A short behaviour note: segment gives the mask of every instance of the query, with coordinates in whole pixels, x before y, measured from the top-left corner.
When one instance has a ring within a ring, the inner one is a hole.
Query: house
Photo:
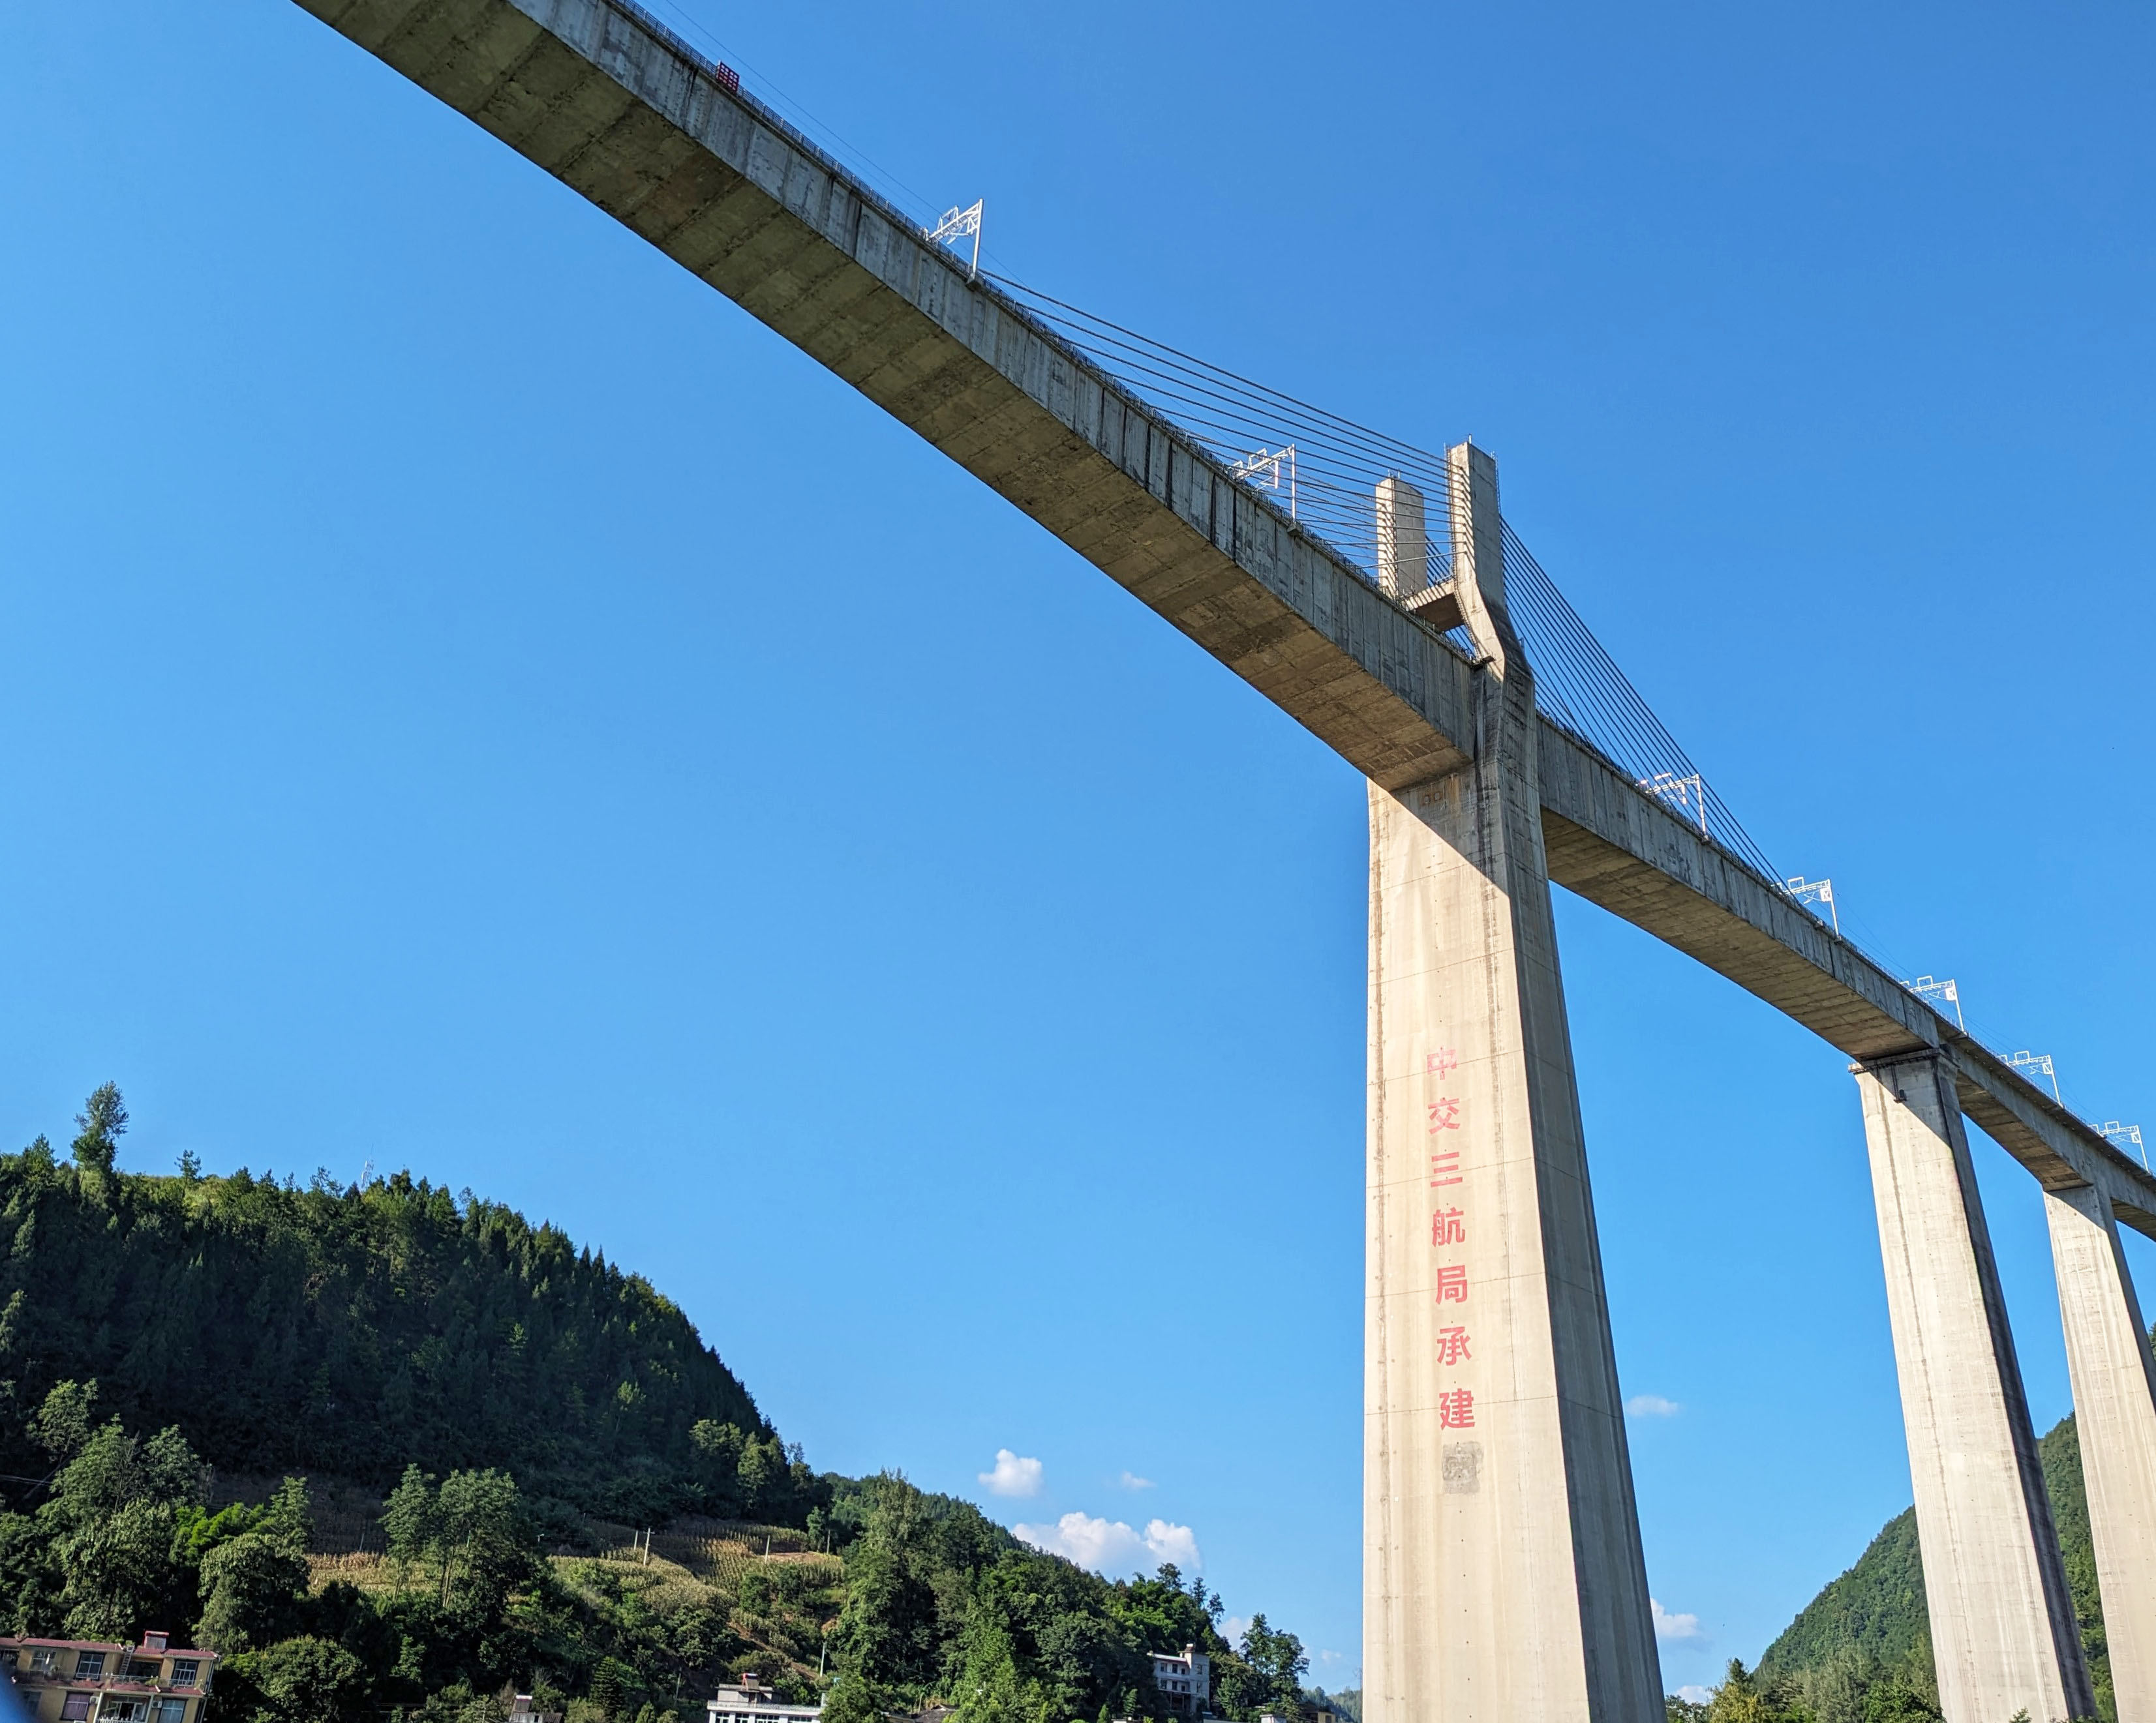
[[[744,1672],[735,1684],[721,1686],[706,1707],[708,1723],[818,1723],[823,1705],[796,1705],[780,1702],[772,1687],[762,1684],[756,1672]]]
[[[171,1647],[166,1633],[145,1633],[141,1644],[0,1636],[0,1657],[23,1706],[27,1723],[198,1723],[218,1656],[215,1652]]]
[[[1154,1685],[1165,1702],[1176,1713],[1194,1718],[1209,1714],[1210,1672],[1209,1656],[1187,1644],[1181,1654],[1152,1653]]]

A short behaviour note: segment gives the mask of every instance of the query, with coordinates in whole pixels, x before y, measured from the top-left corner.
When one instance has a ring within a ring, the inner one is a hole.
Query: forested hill
[[[1914,1510],[1910,1509],[1887,1523],[1853,1567],[1828,1585],[1763,1655],[1757,1674],[1769,1695],[1823,1723],[1859,1723],[1868,1717],[1921,1715],[1917,1702],[1936,1706],[1937,1691]],[[2041,1439],[2039,1451],[2101,1716],[2107,1723],[2116,1719],[2076,1426],[2070,1416]],[[1897,1705],[1881,1704],[1891,1693]]]
[[[809,1474],[680,1311],[651,1288],[508,1210],[398,1175],[354,1187],[250,1177],[124,1175],[113,1164],[126,1111],[113,1085],[92,1095],[65,1166],[44,1140],[0,1161],[0,1633],[118,1640],[167,1628],[222,1654],[210,1723],[516,1723],[516,1694],[572,1723],[702,1723],[705,1695],[736,1671],[757,1669],[791,1702],[829,1700],[824,1723],[875,1723],[956,1705],[952,1723],[1050,1723],[1075,1717],[1168,1719],[1150,1653],[1196,1644],[1213,1659],[1215,1701],[1231,1719],[1314,1718],[1301,1642],[1254,1610],[1230,1643],[1221,1597],[1168,1566],[1149,1578],[1109,1579],[1023,1543],[970,1504],[921,1492],[893,1473],[860,1480]],[[334,1500],[334,1540],[316,1512]]]
[[[318,1470],[388,1485],[410,1463],[432,1472],[505,1467],[536,1495],[639,1524],[690,1510],[783,1515],[788,1503],[742,1500],[743,1493],[781,1495],[794,1474],[750,1395],[679,1309],[647,1283],[509,1209],[398,1174],[341,1189],[321,1173],[305,1188],[269,1175],[149,1177],[111,1171],[111,1146],[125,1113],[101,1126],[88,1119],[72,1165],[61,1163],[44,1139],[0,1160],[0,1390],[13,1403],[0,1408],[0,1469],[37,1476],[48,1464],[18,1433],[56,1382],[95,1379],[100,1408],[143,1429],[175,1423],[203,1459],[251,1471]]]

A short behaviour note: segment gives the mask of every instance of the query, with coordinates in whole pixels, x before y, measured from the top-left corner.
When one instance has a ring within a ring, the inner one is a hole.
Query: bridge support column
[[[1664,1707],[1582,1135],[1539,818],[1532,685],[1503,613],[1493,464],[1480,450],[1454,450],[1455,567],[1470,595],[1466,619],[1486,659],[1477,676],[1476,758],[1466,769],[1399,792],[1370,786],[1371,854],[1363,1689],[1369,1723],[1659,1723]]]
[[[2045,1193],[2114,1695],[2123,1723],[2156,1719],[2156,1367],[2109,1202],[2100,1190],[2086,1186]]]
[[[1866,1131],[1942,1710],[1948,1723],[2005,1723],[2023,1711],[2035,1723],[2094,1715],[2092,1698],[1953,1077],[1937,1054],[1856,1065]]]

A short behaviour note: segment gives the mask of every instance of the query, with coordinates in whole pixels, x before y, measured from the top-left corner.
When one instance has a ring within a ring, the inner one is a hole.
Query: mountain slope
[[[866,1723],[962,1700],[973,1723],[1165,1715],[1149,1654],[1194,1643],[1213,1658],[1216,1699],[1230,1717],[1301,1716],[1306,1654],[1256,1612],[1231,1646],[1220,1598],[1175,1572],[1115,1582],[1024,1544],[971,1504],[920,1492],[895,1474],[858,1480],[809,1475],[679,1310],[651,1288],[508,1210],[398,1175],[357,1187],[118,1173],[111,1152],[126,1111],[110,1085],[95,1096],[68,1166],[42,1141],[0,1165],[0,1469],[17,1474],[0,1516],[0,1630],[129,1641],[153,1625],[175,1628],[223,1654],[214,1706],[223,1723],[512,1723],[508,1696],[526,1691],[570,1723],[696,1723],[715,1684],[744,1666],[761,1670],[789,1700],[831,1700],[826,1723]]]
[[[1889,1521],[1852,1567],[1825,1587],[1763,1654],[1757,1672],[1764,1683],[1799,1695],[1822,1723],[1851,1723],[1861,1716],[1865,1691],[1885,1679],[1898,1680],[1936,1700],[1937,1689],[1915,1516],[1912,1508]],[[2102,1719],[2114,1723],[2116,1718],[2076,1426],[2070,1416],[2040,1440],[2041,1459]]]
[[[430,1471],[504,1466],[537,1493],[624,1519],[783,1505],[741,1501],[737,1469],[779,1481],[790,1469],[749,1394],[678,1308],[649,1285],[509,1209],[398,1175],[341,1190],[321,1177],[305,1190],[253,1176],[153,1177],[59,1163],[42,1139],[19,1155],[0,1156],[0,1382],[13,1405],[0,1425],[16,1429],[56,1382],[95,1378],[100,1410],[147,1428],[177,1423],[200,1456],[219,1466],[250,1470],[318,1469],[386,1484],[413,1462]],[[7,1469],[33,1476],[44,1469],[28,1450],[13,1454]]]

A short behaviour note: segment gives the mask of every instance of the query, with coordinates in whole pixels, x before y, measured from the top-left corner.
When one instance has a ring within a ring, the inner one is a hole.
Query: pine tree
[[[87,1100],[85,1111],[74,1118],[80,1132],[70,1146],[77,1166],[100,1173],[110,1172],[114,1163],[118,1137],[126,1131],[129,1116],[118,1086],[109,1080],[93,1091]]]

